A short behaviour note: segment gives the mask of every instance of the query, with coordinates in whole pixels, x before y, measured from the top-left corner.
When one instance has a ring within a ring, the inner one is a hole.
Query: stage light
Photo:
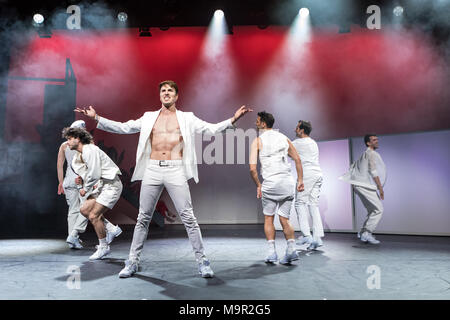
[[[34,14],[33,18],[33,22],[38,25],[41,25],[44,21],[44,16],[38,13],[36,14]]]
[[[299,15],[302,17],[307,17],[309,14],[309,9],[305,8],[301,8],[299,11]]]
[[[214,17],[219,19],[224,17],[224,12],[221,10],[216,10],[214,14]]]
[[[126,21],[128,17],[126,13],[124,12],[120,12],[117,17],[119,21],[124,22]]]
[[[400,17],[403,13],[404,10],[403,7],[399,6],[395,7],[393,10],[393,14],[398,17]]]

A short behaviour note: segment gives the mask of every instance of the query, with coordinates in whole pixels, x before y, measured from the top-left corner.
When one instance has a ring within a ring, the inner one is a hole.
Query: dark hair
[[[364,141],[366,146],[368,146],[367,143],[370,142],[370,137],[374,136],[376,137],[377,135],[373,133],[368,133],[370,134],[366,134],[364,137]]]
[[[178,87],[176,83],[174,81],[170,80],[168,80],[161,82],[159,85],[159,90],[161,90],[161,89],[164,85],[168,85],[174,89],[175,89],[176,94],[178,94]]]
[[[80,142],[84,144],[88,144],[92,143],[93,139],[92,135],[86,130],[81,128],[77,128],[75,127],[73,128],[64,128],[62,132],[62,137],[66,139],[71,138],[77,138],[81,141]]]
[[[299,128],[299,129],[303,129],[305,134],[308,135],[310,134],[312,130],[312,126],[310,122],[308,121],[303,120],[299,120],[300,125]]]
[[[260,118],[260,120],[264,122],[267,126],[268,128],[272,128],[275,121],[275,120],[272,114],[268,113],[264,111],[262,111],[257,114]]]

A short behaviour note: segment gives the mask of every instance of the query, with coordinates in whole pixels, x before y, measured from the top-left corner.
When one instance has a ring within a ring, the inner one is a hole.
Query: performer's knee
[[[100,220],[101,216],[102,215],[90,214],[88,215],[88,219],[89,219],[91,223]]]
[[[180,215],[182,219],[183,224],[187,227],[193,228],[198,226],[197,220],[193,214],[182,214],[184,215]]]
[[[81,207],[80,209],[80,213],[87,218],[89,217],[89,211],[87,207]]]

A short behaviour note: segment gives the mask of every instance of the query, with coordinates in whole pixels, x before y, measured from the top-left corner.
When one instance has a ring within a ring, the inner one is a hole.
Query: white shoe
[[[120,271],[119,276],[121,278],[126,278],[130,277],[135,273],[138,271],[138,263],[135,261],[126,260],[125,263],[125,267]]]
[[[271,252],[264,260],[264,262],[269,263],[276,263],[278,261],[278,257],[276,252]]]
[[[97,251],[92,255],[89,258],[89,260],[97,260],[101,259],[110,253],[110,247],[108,246],[103,246],[97,245],[96,247]]]
[[[80,242],[80,239],[78,237],[74,237],[70,235],[69,235],[66,240],[66,241],[71,249],[82,249],[83,247]]]
[[[289,254],[286,252],[285,256],[280,260],[280,264],[287,265],[291,264],[292,260],[293,261],[299,260],[299,257],[296,251],[293,251],[293,252]]]
[[[366,243],[375,244],[379,244],[380,242],[379,240],[375,239],[375,237],[370,233],[366,231],[367,232],[362,233],[361,236],[360,240]]]
[[[117,237],[122,233],[122,229],[117,225],[118,226],[115,226],[114,230],[110,232],[109,231],[105,232],[107,233],[106,236],[107,243],[109,244]]]
[[[205,259],[203,259],[198,265],[198,269],[199,275],[200,273],[203,278],[210,278],[214,277],[214,273],[211,269],[209,260]]]
[[[306,244],[310,245],[313,241],[313,239],[311,235],[307,235],[309,236],[303,236],[299,237],[296,241],[296,244],[300,246]]]

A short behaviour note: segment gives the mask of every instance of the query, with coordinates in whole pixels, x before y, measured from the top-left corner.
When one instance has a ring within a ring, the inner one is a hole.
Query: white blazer
[[[113,180],[116,176],[121,174],[120,170],[116,164],[106,155],[106,153],[97,146],[93,144],[83,145],[82,153],[78,152],[73,158],[72,163],[72,167],[77,174],[82,177],[85,191],[88,192],[92,191],[93,186],[98,183],[101,178],[106,179]]]
[[[157,111],[145,112],[143,116],[136,120],[130,120],[126,122],[120,122],[109,120],[99,116],[98,121],[97,128],[108,132],[122,134],[132,134],[140,132],[136,156],[136,166],[131,181],[142,180],[147,163],[150,158],[151,150],[151,146],[149,138],[154,125],[160,113],[161,109]],[[185,173],[188,180],[192,178],[198,183],[197,159],[195,149],[195,133],[212,135],[234,127],[231,123],[231,118],[216,124],[212,124],[204,121],[198,118],[191,112],[185,112],[176,110],[176,114],[183,140],[183,161],[185,169]]]
[[[357,160],[350,166],[350,170],[345,174],[338,179],[351,183],[349,184],[360,186],[374,190],[377,190],[377,186],[373,180],[376,177],[380,177],[381,183],[384,186],[386,179],[386,168],[384,163],[379,153],[369,148],[368,147],[358,160]]]

